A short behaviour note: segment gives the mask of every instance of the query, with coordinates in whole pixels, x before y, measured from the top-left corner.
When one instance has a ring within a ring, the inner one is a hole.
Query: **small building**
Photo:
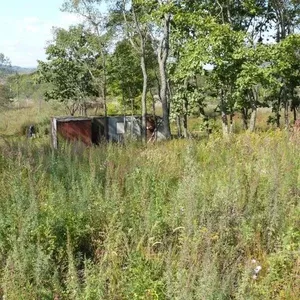
[[[92,122],[91,118],[73,117],[54,117],[51,122],[51,126],[52,144],[55,149],[58,147],[58,135],[69,141],[80,141],[88,146],[92,146],[92,138],[91,134],[92,130]]]
[[[85,145],[90,146],[93,144],[99,144],[105,141],[122,143],[127,141],[125,140],[136,140],[141,139],[142,134],[141,121],[141,116],[111,116],[107,117],[101,116],[96,116],[94,117],[53,117],[51,121],[51,125],[52,145],[54,149],[58,148],[58,143],[59,137],[69,141],[80,141]],[[147,116],[147,122],[146,126],[147,134],[147,142],[165,139],[163,132],[162,119],[159,117]]]

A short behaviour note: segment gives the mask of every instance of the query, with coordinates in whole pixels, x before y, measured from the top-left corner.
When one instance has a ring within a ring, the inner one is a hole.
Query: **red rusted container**
[[[52,118],[52,140],[54,148],[57,148],[58,140],[58,135],[69,141],[80,141],[88,146],[92,145],[92,121],[90,118],[68,117],[62,117],[58,118]]]

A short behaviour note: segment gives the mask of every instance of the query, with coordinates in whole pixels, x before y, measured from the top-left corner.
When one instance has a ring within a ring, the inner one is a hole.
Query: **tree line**
[[[166,137],[171,137],[170,120],[176,120],[180,133],[188,137],[187,121],[190,115],[196,114],[205,120],[209,119],[208,111],[212,106],[221,116],[224,135],[232,131],[233,116],[237,113],[241,114],[244,128],[250,131],[255,131],[257,109],[261,107],[270,107],[273,113],[268,120],[280,127],[284,121],[285,126],[289,126],[291,111],[294,121],[297,117],[297,111],[299,107],[300,53],[299,19],[300,1],[274,0],[247,0],[243,1],[223,0],[214,1],[174,0],[117,0],[113,1],[89,0],[65,0],[61,10],[82,16],[82,24],[65,29],[57,28],[54,32],[53,40],[46,49],[47,61],[40,61],[36,78],[39,82],[50,84],[45,96],[47,100],[55,99],[65,103],[72,115],[80,108],[86,113],[89,101],[96,101],[106,116],[109,112],[108,99],[117,98],[123,113],[141,111],[144,129],[147,112],[155,113],[155,101],[159,100],[162,105],[162,115]]]

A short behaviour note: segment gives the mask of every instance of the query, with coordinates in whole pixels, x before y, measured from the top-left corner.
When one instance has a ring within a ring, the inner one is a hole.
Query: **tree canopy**
[[[72,27],[68,30],[60,29],[56,29],[54,41],[47,48],[46,52],[48,62],[39,61],[39,66],[38,70],[39,76],[39,80],[43,82],[51,83],[52,89],[46,92],[45,96],[47,100],[54,99],[64,102],[68,105],[71,101],[71,114],[74,113],[73,109],[78,105],[83,104],[92,97],[97,97],[99,93],[94,79],[95,75],[101,68],[98,62],[100,54],[95,48],[95,41],[96,37],[91,34],[81,26],[76,27]]]
[[[241,114],[244,128],[254,132],[257,109],[261,107],[271,107],[274,114],[269,120],[280,126],[282,109],[286,126],[290,124],[289,111],[293,110],[295,120],[299,103],[299,37],[298,30],[300,1],[267,1],[257,0],[235,1],[208,1],[144,0],[127,1],[67,0],[63,6],[63,10],[80,15],[84,20],[83,25],[72,27],[68,30],[59,29],[55,31],[53,42],[47,47],[47,62],[39,62],[39,73],[43,81],[51,83],[52,87],[46,94],[46,99],[55,99],[65,102],[82,103],[94,97],[101,97],[104,102],[118,100],[123,112],[134,103],[135,107],[140,107],[142,115],[146,114],[150,99],[149,94],[161,102],[163,121],[166,129],[165,136],[170,137],[170,120],[177,119],[177,126],[184,126],[187,134],[187,120],[190,115],[196,113],[205,119],[209,118],[205,107],[215,105],[214,109],[220,113],[224,134],[230,133],[234,114]],[[103,12],[103,3],[107,4],[107,11]]]

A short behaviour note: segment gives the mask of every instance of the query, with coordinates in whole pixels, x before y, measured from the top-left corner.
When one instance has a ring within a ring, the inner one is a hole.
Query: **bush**
[[[25,143],[1,147],[0,164],[0,284],[3,297],[10,299],[134,299],[298,299],[299,291],[298,269],[299,263],[299,223],[300,169],[299,144],[290,143],[287,135],[280,131],[267,134],[240,134],[225,140],[217,136],[212,136],[206,141],[200,142],[179,140],[143,147],[136,144],[128,144],[124,147],[113,145],[104,145],[98,148],[87,148],[78,153],[68,143],[55,152],[47,146]],[[253,277],[253,258],[263,268],[255,280]]]

